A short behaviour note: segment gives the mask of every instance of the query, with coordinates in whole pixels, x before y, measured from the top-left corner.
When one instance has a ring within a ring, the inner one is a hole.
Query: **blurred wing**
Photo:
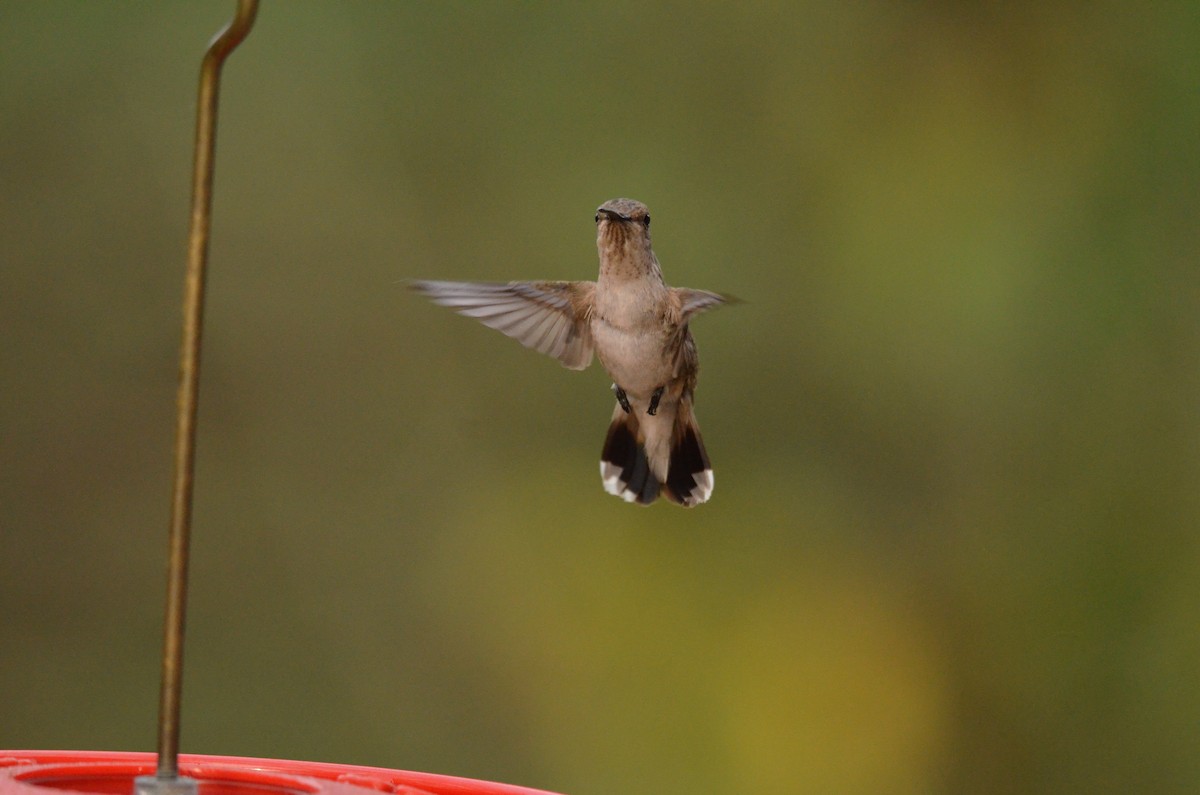
[[[440,305],[451,308],[515,339],[525,346],[554,357],[569,369],[580,370],[586,368],[592,360],[593,348],[587,321],[595,285],[591,282],[565,282],[559,281],[492,283],[437,281],[413,281],[411,287]]]
[[[707,291],[687,288],[676,288],[675,293],[680,301],[680,308],[681,320],[686,322],[691,316],[726,303],[737,303],[738,299],[729,296],[725,296]]]

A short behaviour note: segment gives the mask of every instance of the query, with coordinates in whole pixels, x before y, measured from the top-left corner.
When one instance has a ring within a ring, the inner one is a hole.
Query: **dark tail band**
[[[625,501],[646,505],[652,503],[659,495],[660,485],[651,472],[645,450],[638,441],[630,419],[624,417],[615,419],[609,427],[601,458],[601,473],[605,489],[608,493],[622,497]]]
[[[667,480],[663,485],[666,496],[671,500],[686,507],[692,507],[707,500],[712,493],[714,481],[710,463],[697,426],[692,422],[677,429],[676,440],[672,447]]]

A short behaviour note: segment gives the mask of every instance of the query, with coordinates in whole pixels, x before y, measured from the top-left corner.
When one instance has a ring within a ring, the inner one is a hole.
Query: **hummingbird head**
[[[602,256],[625,258],[638,258],[646,256],[651,250],[649,227],[650,219],[648,208],[640,202],[630,199],[620,198],[607,201],[599,207],[596,214],[597,234],[597,244]]]

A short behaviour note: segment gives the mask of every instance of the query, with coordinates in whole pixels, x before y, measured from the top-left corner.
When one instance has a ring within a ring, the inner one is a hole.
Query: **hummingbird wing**
[[[499,283],[437,281],[413,281],[410,286],[438,304],[455,310],[513,338],[525,346],[554,357],[569,369],[582,370],[590,364],[593,356],[593,345],[587,320],[595,288],[595,282],[534,281]]]
[[[703,290],[687,288],[675,288],[673,292],[680,303],[680,317],[682,322],[686,322],[691,316],[727,303],[736,303],[738,299]]]

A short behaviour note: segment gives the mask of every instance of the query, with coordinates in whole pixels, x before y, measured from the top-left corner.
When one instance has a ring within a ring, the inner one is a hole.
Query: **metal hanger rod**
[[[210,232],[215,143],[220,73],[226,57],[247,37],[257,13],[258,0],[239,0],[235,18],[211,41],[202,63],[197,110],[192,200],[183,310],[183,327],[177,407],[169,549],[168,577],[159,720],[157,779],[178,778],[180,707],[193,485],[195,441],[205,277]]]

